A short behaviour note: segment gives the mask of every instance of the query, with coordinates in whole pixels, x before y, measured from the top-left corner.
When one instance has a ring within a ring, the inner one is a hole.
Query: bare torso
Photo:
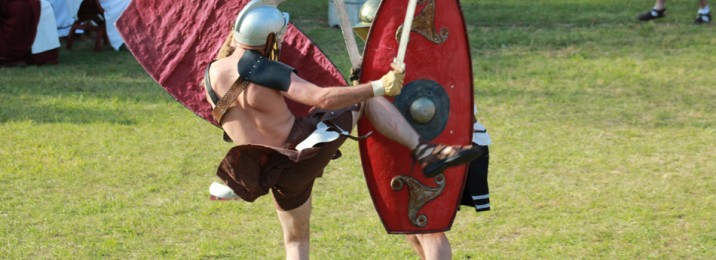
[[[257,144],[281,147],[284,143],[293,125],[295,118],[287,106],[283,96],[279,91],[251,83],[237,99],[234,104],[227,112],[222,121],[222,127],[236,144]],[[210,77],[212,88],[219,97],[223,97],[239,76],[236,67],[243,51],[239,49],[234,54],[213,63],[210,68]]]

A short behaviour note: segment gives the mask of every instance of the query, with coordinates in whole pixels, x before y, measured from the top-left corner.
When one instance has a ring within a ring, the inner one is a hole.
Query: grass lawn
[[[455,259],[716,259],[716,25],[695,26],[696,1],[668,1],[668,17],[648,23],[636,23],[636,15],[649,9],[654,1],[581,0],[485,1],[461,1],[471,42],[476,99],[480,119],[492,136],[490,175],[492,211],[476,214],[468,207],[459,212],[449,236]],[[7,259],[258,259],[283,259],[282,233],[269,196],[252,203],[208,201],[208,189],[217,165],[231,145],[221,142],[221,132],[178,104],[154,82],[127,51],[94,53],[89,39],[85,39],[71,50],[61,49],[59,65],[0,69],[0,258]],[[347,142],[342,149],[345,157],[332,163],[314,188],[311,255],[314,259],[418,259],[402,236],[386,234],[370,200],[360,166],[357,143]],[[313,39],[346,72],[350,66],[339,30],[327,27],[327,1],[288,1],[281,6],[291,12],[291,19]]]

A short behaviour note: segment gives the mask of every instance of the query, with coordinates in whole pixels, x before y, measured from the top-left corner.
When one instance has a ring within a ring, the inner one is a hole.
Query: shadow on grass
[[[117,109],[105,109],[72,107],[50,104],[35,104],[36,100],[34,98],[30,99],[25,99],[9,98],[3,97],[4,101],[0,105],[0,123],[23,121],[31,121],[39,123],[66,123],[79,124],[102,123],[108,123],[124,125],[131,125],[136,123],[129,111],[124,111]]]
[[[49,97],[68,96],[75,98],[90,98],[109,99],[122,101],[156,103],[172,100],[171,96],[163,91],[161,87],[141,67],[130,52],[126,50],[115,51],[108,46],[101,52],[96,52],[91,48],[84,49],[77,46],[71,50],[66,50],[64,43],[60,50],[60,64],[54,65],[0,68],[0,93],[7,95],[9,99],[26,96],[38,96],[38,99],[43,100]]]
[[[60,64],[52,65],[5,68],[0,69],[0,101],[0,122],[24,121],[28,120],[43,123],[73,123],[77,124],[104,123],[127,125],[136,124],[135,115],[143,112],[126,110],[128,105],[142,104],[166,103],[172,98],[161,89],[138,64],[132,55],[126,50],[116,52],[108,46],[101,52],[94,52],[93,48],[79,44],[71,50],[66,50],[64,41],[60,51]]]

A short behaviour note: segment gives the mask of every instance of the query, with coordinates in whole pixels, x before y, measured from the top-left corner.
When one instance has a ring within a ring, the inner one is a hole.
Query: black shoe
[[[709,13],[703,14],[699,13],[697,17],[694,21],[695,24],[700,24],[709,23],[711,22],[711,18],[710,11]]]
[[[644,13],[638,16],[638,20],[643,21],[647,21],[651,20],[665,17],[665,9],[660,10],[652,9],[653,10]]]

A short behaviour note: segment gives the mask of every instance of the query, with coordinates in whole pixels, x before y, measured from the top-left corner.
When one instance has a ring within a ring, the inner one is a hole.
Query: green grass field
[[[668,18],[646,23],[636,23],[636,15],[649,9],[654,1],[581,0],[485,1],[461,1],[471,42],[476,99],[480,119],[492,136],[490,175],[492,211],[476,214],[468,207],[459,212],[449,236],[456,259],[716,259],[716,27],[692,25],[697,1],[668,1]],[[143,70],[128,51],[94,53],[88,38],[71,50],[61,49],[59,65],[0,69],[0,259],[281,259],[284,255],[280,229],[270,196],[253,203],[208,201],[208,188],[218,164],[230,146],[220,140],[221,131],[199,118],[169,97]],[[373,207],[362,174],[356,142],[346,142],[343,158],[332,163],[314,189],[311,255],[313,259],[418,259],[401,235],[387,235]],[[326,26],[327,1],[289,1],[281,5],[291,13],[291,17],[345,72],[350,67],[339,30]]]

